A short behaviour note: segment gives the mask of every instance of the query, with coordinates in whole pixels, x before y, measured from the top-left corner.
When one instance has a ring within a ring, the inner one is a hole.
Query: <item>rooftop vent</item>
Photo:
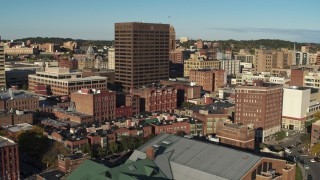
[[[133,164],[128,166],[130,170],[131,171],[135,171],[136,169],[136,168]]]
[[[170,141],[165,140],[161,142],[164,143],[162,144],[169,145],[173,143]]]

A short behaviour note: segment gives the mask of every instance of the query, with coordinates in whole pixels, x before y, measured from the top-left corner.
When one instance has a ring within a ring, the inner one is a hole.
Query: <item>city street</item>
[[[288,157],[288,159],[292,160],[295,158],[297,161],[297,163],[301,163],[302,167],[303,167],[304,164],[307,164],[309,167],[309,169],[307,170],[303,168],[301,170],[304,176],[304,179],[307,179],[307,176],[310,174],[313,178],[313,180],[317,180],[320,179],[320,172],[319,174],[320,168],[320,162],[311,162],[310,159],[313,158],[308,152],[307,148],[304,150],[301,149],[305,146],[302,144],[301,144],[295,147],[290,147],[298,142],[300,142],[300,135],[302,134],[291,132],[289,137],[286,137],[281,143],[273,142],[267,142],[267,144],[272,145],[279,145],[284,148],[288,148],[292,151]],[[300,155],[299,151],[303,151],[302,152]]]

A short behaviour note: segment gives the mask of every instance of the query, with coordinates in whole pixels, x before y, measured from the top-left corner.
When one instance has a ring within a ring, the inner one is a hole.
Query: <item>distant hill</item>
[[[284,48],[293,49],[294,47],[294,42],[282,40],[274,39],[262,39],[258,40],[223,40],[211,41],[203,40],[206,42],[210,42],[214,43],[215,42],[219,42],[220,46],[216,47],[222,51],[232,47],[230,46],[233,45],[233,48],[232,48],[234,52],[238,52],[241,49],[247,49],[252,50],[258,48],[262,46],[267,49],[277,49]],[[296,49],[299,50],[301,49],[301,46],[305,45],[309,45],[310,47],[310,52],[315,52],[320,49],[320,44],[316,43],[295,43]],[[196,40],[190,40],[190,41],[180,44],[184,47],[188,48],[196,42]]]
[[[96,46],[99,48],[103,47],[104,46],[111,46],[113,41],[109,40],[90,40],[76,39],[68,38],[50,37],[29,37],[27,38],[17,39],[14,41],[21,41],[26,42],[27,40],[31,40],[33,44],[34,43],[40,44],[47,43],[53,43],[62,45],[63,42],[71,41],[75,41],[77,42],[79,46],[85,46],[89,45]]]

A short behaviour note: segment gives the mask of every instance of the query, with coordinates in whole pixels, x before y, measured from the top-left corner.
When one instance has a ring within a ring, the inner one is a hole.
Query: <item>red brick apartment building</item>
[[[37,110],[39,107],[39,98],[31,94],[24,91],[20,91],[12,90],[11,95],[8,90],[8,92],[6,92],[0,93],[0,110],[9,110],[13,109],[24,110]]]
[[[116,118],[116,92],[111,91],[107,90],[82,89],[81,89],[80,91],[72,93],[71,96],[71,101],[74,102],[76,111],[88,114],[93,115],[95,121],[111,120]]]
[[[314,144],[320,143],[320,120],[317,121],[312,124],[311,139],[311,146],[316,145]]]
[[[254,145],[255,133],[253,126],[247,125],[234,124],[228,123],[219,122],[217,123],[216,138],[217,136],[220,140],[220,144],[221,143],[237,147],[248,149],[254,149]]]
[[[78,60],[74,59],[70,59],[62,58],[64,59],[59,59],[58,64],[59,67],[64,68],[68,68],[72,70],[74,70],[78,69]]]
[[[256,131],[256,141],[264,141],[265,138],[281,130],[281,126],[282,106],[283,90],[281,85],[277,85],[265,83],[258,86],[237,86],[235,91],[235,122],[245,124],[243,125],[253,124],[255,128],[261,129],[260,131]]]
[[[144,87],[137,89],[132,89],[131,92],[134,95],[136,95],[140,97],[140,112],[147,111],[149,112],[162,111],[172,112],[177,106],[177,90],[175,87],[169,86],[155,85],[151,85],[153,86]]]
[[[86,160],[90,158],[90,155],[88,154],[77,153],[77,154],[70,155],[68,156],[58,155],[58,169],[63,172],[65,173],[69,173],[73,171],[75,169]]]
[[[153,128],[153,133],[156,134],[167,133],[171,134],[175,134],[179,131],[182,131],[186,133],[186,134],[190,134],[190,123],[186,121],[177,122],[167,121],[166,124],[150,124]]]
[[[197,84],[195,85],[202,86],[203,88],[203,90],[212,92],[217,91],[217,90],[219,87],[223,87],[225,85],[226,81],[225,71],[223,70],[197,69],[199,70],[190,70],[189,73],[189,80],[190,82],[194,82]]]
[[[5,137],[0,136],[0,179],[5,179],[3,180],[11,179],[13,180],[20,179],[19,157],[18,143],[17,145],[14,141],[13,141]]]

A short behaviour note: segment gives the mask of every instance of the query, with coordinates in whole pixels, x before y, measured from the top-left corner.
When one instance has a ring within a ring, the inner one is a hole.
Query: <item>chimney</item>
[[[146,150],[146,158],[153,161],[155,158],[155,151],[153,147],[148,147]]]

